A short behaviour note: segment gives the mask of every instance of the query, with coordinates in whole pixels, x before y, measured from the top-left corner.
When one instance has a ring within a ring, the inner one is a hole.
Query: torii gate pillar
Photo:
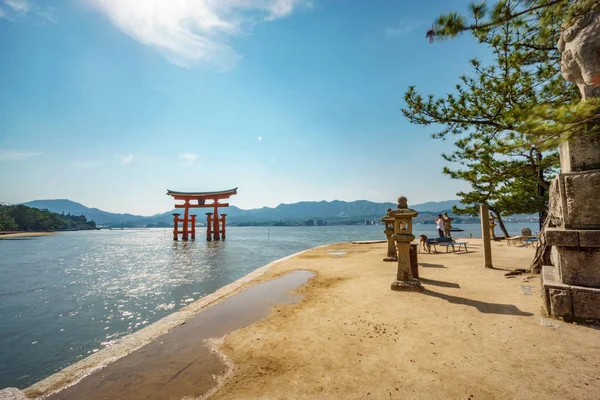
[[[227,214],[221,214],[221,224],[222,228],[221,232],[222,240],[225,240],[226,238],[226,218]]]
[[[207,236],[206,240],[208,241],[212,241],[212,217],[213,213],[209,213],[211,212],[207,213],[206,212],[207,217],[207,221],[206,225],[207,227],[207,231],[206,229]]]
[[[178,237],[179,231],[178,233],[179,218],[180,214],[176,213],[173,214],[174,218],[174,224],[173,235],[173,239],[174,241],[178,241]]]
[[[196,219],[196,215],[191,215],[191,239],[194,240],[195,240],[195,236],[196,230],[195,231]]]

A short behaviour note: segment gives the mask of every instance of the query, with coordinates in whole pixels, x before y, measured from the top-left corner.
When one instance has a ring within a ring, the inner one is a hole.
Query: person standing
[[[439,214],[435,221],[437,226],[439,237],[444,237],[444,220],[441,214]]]
[[[451,229],[451,220],[452,222],[453,218],[449,217],[446,211],[443,215],[444,228],[444,232],[446,237],[450,237],[451,235],[450,231]]]

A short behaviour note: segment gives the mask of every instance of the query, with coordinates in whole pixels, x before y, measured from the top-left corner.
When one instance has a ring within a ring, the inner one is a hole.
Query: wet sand
[[[195,317],[160,338],[81,380],[78,384],[52,395],[47,399],[83,399],[94,400],[127,399],[132,400],[153,399],[160,400],[202,397],[218,385],[219,377],[224,377],[228,368],[219,354],[211,349],[209,339],[223,337],[226,333],[242,328],[268,316],[273,306],[294,303],[301,298],[296,295],[292,295],[287,292],[303,284],[315,274],[307,271],[294,271],[281,277],[249,287],[213,306],[203,310]]]
[[[6,233],[0,234],[0,240],[5,239],[13,239],[24,238],[33,237],[46,236],[56,234],[56,232],[17,232],[15,233]]]
[[[216,304],[237,293],[246,287],[254,285],[259,282],[274,279],[271,274],[267,280],[261,277],[275,265],[302,254],[309,250],[305,250],[272,262],[194,302],[158,321],[124,338],[120,341],[97,352],[76,363],[69,366],[23,390],[29,398],[34,398],[46,396],[77,384],[84,378],[97,371],[111,364],[146,345],[155,341],[198,315],[203,310]]]

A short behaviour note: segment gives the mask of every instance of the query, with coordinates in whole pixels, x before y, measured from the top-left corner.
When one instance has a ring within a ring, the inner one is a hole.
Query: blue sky
[[[424,93],[442,94],[452,90],[460,75],[469,71],[468,59],[484,56],[485,50],[468,37],[429,45],[424,33],[441,12],[464,10],[467,1],[327,0],[143,0],[67,0],[55,2],[28,0],[0,0],[0,201],[15,203],[37,199],[66,198],[109,211],[153,214],[167,210],[173,205],[165,190],[216,190],[239,186],[239,192],[230,202],[245,209],[306,200],[353,200],[392,201],[403,193],[413,203],[450,199],[465,186],[442,175],[442,152],[451,150],[452,143],[430,139],[434,128],[411,125],[400,112],[406,88],[414,84]]]

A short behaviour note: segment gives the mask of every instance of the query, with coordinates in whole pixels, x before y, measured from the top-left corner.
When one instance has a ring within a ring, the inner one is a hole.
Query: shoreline
[[[4,239],[8,239],[26,237],[37,237],[53,235],[58,233],[59,232],[51,231],[53,232],[47,231],[49,232],[25,232],[5,233],[1,233],[0,236],[0,240]]]
[[[467,239],[468,251],[418,254],[423,293],[390,291],[390,284],[396,277],[396,263],[382,262],[387,247],[385,243],[356,245],[349,242],[338,242],[305,250],[269,263],[197,302],[198,309],[186,319],[181,310],[125,338],[124,342],[138,337],[138,349],[148,343],[147,347],[74,386],[69,387],[88,374],[128,354],[127,343],[122,343],[103,350],[24,390],[25,395],[68,399],[147,398],[148,393],[162,392],[162,398],[179,399],[182,392],[197,390],[201,383],[214,378],[216,386],[198,398],[224,399],[239,398],[279,398],[283,392],[290,398],[488,398],[492,400],[509,398],[572,399],[589,398],[600,390],[597,363],[589,361],[600,356],[600,349],[594,344],[598,332],[591,327],[566,323],[545,317],[540,308],[539,276],[505,276],[506,272],[530,263],[533,248],[507,246],[503,243],[492,242],[494,270],[482,266],[482,243],[480,239]],[[302,296],[299,302],[274,306],[266,317],[255,322],[243,322],[246,314],[232,314],[231,301],[246,302],[245,290],[268,295],[271,290],[261,290],[259,285],[300,269],[315,274],[307,283],[286,293]],[[215,311],[242,324],[241,328],[228,327],[206,341],[194,337],[213,327]],[[201,371],[207,360],[199,352],[206,347],[226,365],[206,375]],[[163,328],[170,337],[160,337]],[[116,354],[119,345],[124,354]],[[199,314],[205,316],[188,321]]]
[[[125,337],[117,343],[66,367],[22,390],[27,397],[35,397],[46,396],[75,385],[84,378],[152,342],[195,317],[202,311],[234,295],[244,289],[255,284],[263,282],[260,278],[268,272],[275,265],[310,251],[336,244],[332,243],[303,250],[273,261],[224,286],[194,302],[140,330]]]

